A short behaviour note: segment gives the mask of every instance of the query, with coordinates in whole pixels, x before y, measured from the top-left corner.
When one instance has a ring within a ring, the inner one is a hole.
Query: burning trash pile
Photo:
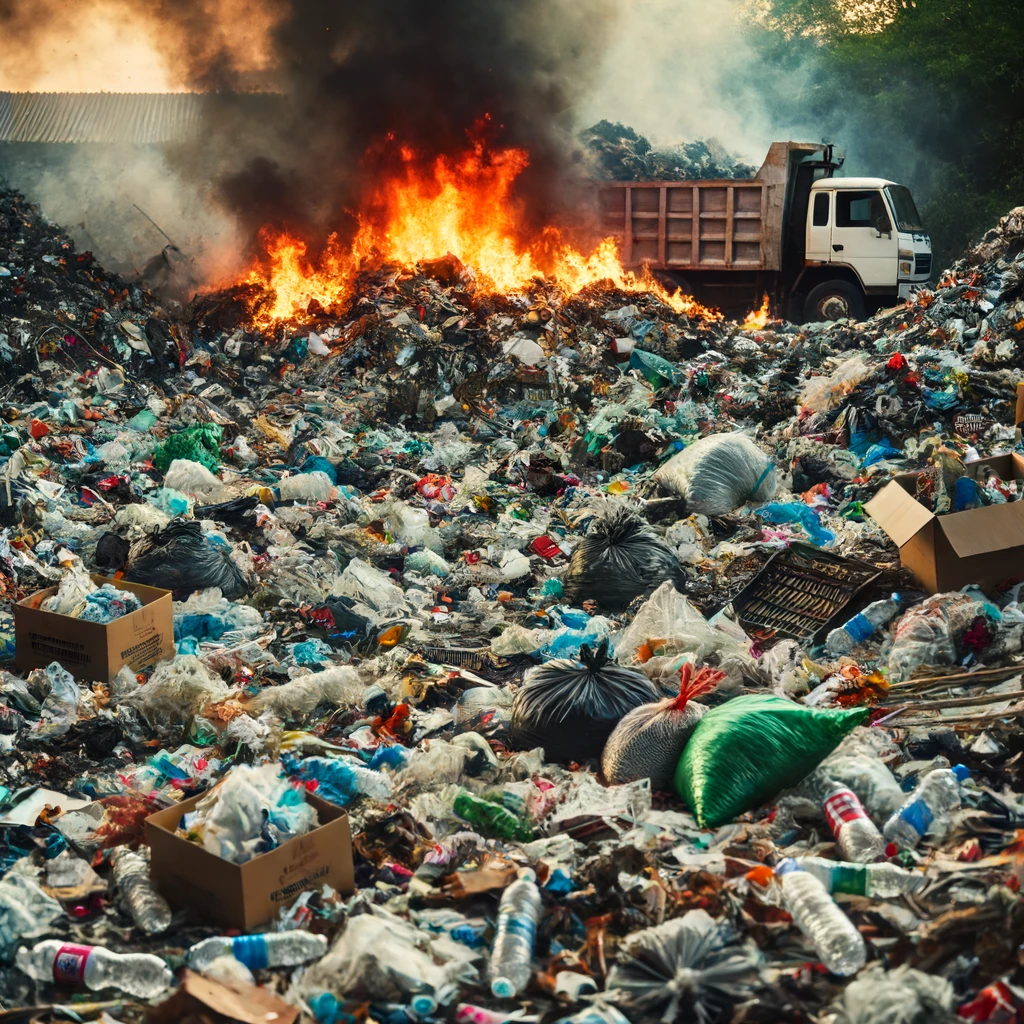
[[[771,319],[768,305],[738,324],[635,277],[557,252],[548,274],[538,249],[524,265],[447,246],[406,254],[399,234],[375,239],[377,257],[328,267],[274,236],[249,276],[178,309],[107,273],[15,194],[0,193],[0,657],[0,1004],[37,1015],[127,1022],[183,1020],[568,1022],[725,1021],[1011,1021],[1024,1019],[1021,877],[1024,544],[1014,393],[1024,365],[1024,208],[1013,211],[929,291],[866,322],[795,325]]]

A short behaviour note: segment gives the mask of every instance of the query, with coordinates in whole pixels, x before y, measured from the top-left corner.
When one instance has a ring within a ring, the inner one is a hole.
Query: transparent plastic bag
[[[687,511],[713,516],[725,515],[746,504],[767,502],[773,498],[777,489],[777,477],[774,462],[743,433],[714,434],[697,440],[666,462],[653,476],[654,481],[687,501]]]
[[[77,564],[65,573],[58,586],[57,593],[43,601],[40,606],[43,611],[77,618],[84,609],[87,597],[98,588],[81,565]]]
[[[249,706],[254,714],[261,715],[267,712],[285,720],[301,718],[310,714],[321,704],[340,706],[352,706],[357,704],[365,687],[356,670],[347,666],[335,666],[323,671],[302,676],[277,686],[266,686],[251,701]]]
[[[896,625],[893,645],[889,653],[889,667],[893,681],[907,680],[918,667],[925,665],[940,667],[952,665],[957,660],[957,644],[975,618],[983,613],[983,605],[964,593],[955,592],[934,595],[909,610]]]
[[[846,986],[841,998],[838,1024],[956,1024],[962,1020],[954,1010],[956,996],[951,982],[940,975],[926,973],[903,965],[887,972],[879,963],[873,963]]]
[[[212,672],[195,656],[181,654],[172,660],[159,663],[147,684],[124,698],[124,705],[136,709],[152,730],[159,736],[174,737],[187,730],[195,716],[199,714],[207,703],[225,699],[231,691],[219,676]]]
[[[225,488],[223,482],[203,464],[184,459],[173,460],[164,476],[164,487],[186,494],[209,496],[217,494]]]
[[[643,666],[649,675],[675,674],[681,666],[677,663],[679,654],[696,663],[708,663],[724,670],[730,683],[739,683],[743,677],[757,678],[754,659],[750,656],[747,644],[742,643],[725,631],[712,626],[695,606],[670,583],[666,582],[656,589],[628,626],[617,634],[612,640],[617,662],[629,666]]]

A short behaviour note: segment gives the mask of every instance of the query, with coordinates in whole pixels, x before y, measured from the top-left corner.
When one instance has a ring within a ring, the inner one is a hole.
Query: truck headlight
[[[914,261],[914,254],[913,250],[900,249],[898,255],[899,261]]]
[[[907,261],[901,261],[899,264],[899,269],[901,274],[908,275],[912,274],[912,270],[913,264]]]

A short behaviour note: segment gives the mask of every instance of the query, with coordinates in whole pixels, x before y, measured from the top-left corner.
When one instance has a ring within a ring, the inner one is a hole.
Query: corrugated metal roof
[[[139,94],[99,93],[20,93],[0,92],[0,143],[114,143],[147,144],[186,141],[198,137],[208,95],[193,93]]]

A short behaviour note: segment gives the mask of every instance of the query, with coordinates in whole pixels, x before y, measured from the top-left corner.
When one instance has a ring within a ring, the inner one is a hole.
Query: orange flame
[[[742,329],[747,330],[760,330],[765,328],[770,317],[770,302],[769,295],[765,292],[761,307],[748,313],[742,325]]]
[[[389,262],[411,269],[419,262],[454,255],[462,263],[468,284],[494,294],[524,290],[539,280],[554,285],[567,297],[602,281],[625,292],[652,293],[676,312],[709,320],[720,316],[679,291],[667,289],[645,268],[639,273],[622,267],[615,239],[607,238],[587,255],[565,242],[557,229],[550,226],[530,241],[521,241],[524,207],[514,194],[514,182],[530,162],[526,152],[519,149],[490,150],[482,141],[474,141],[459,158],[441,156],[426,169],[413,151],[400,149],[400,172],[376,185],[356,216],[358,227],[351,247],[346,249],[334,234],[316,262],[308,258],[305,243],[291,235],[264,230],[259,237],[263,252],[246,279],[275,293],[272,304],[260,314],[261,327],[277,321],[304,317],[313,301],[325,309],[339,308],[353,296],[358,272]]]

